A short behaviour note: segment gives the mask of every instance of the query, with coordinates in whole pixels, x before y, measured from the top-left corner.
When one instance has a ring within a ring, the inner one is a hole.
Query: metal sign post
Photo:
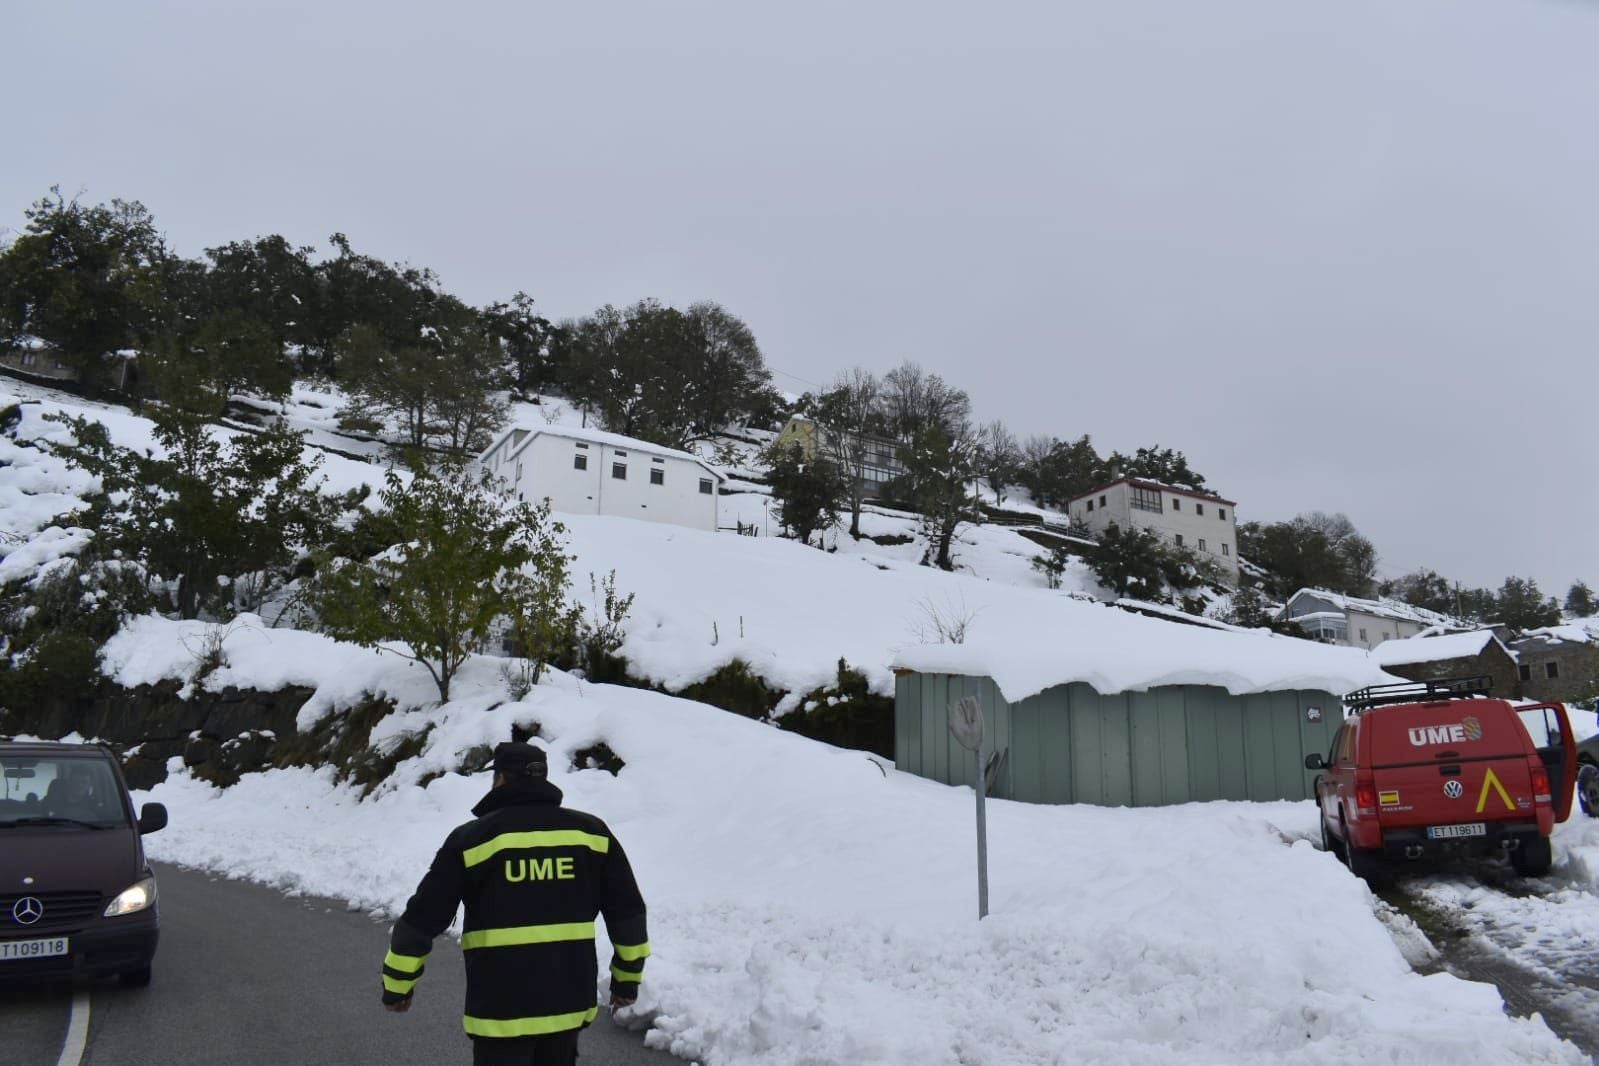
[[[988,757],[985,716],[979,698],[967,696],[951,706],[949,714],[949,728],[957,743],[976,754],[975,780],[979,919],[986,917],[988,910],[986,823],[985,796],[987,788]]]

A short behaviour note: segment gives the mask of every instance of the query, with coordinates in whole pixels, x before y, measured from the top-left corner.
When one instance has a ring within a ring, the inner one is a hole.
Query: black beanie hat
[[[495,773],[511,778],[526,776],[543,779],[547,776],[547,760],[544,750],[524,742],[502,742],[495,748],[492,767]]]

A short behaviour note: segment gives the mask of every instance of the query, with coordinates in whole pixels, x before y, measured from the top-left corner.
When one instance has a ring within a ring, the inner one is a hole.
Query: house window
[[[627,452],[619,449],[613,451],[613,455],[620,457],[627,457]]]
[[[586,470],[588,465],[587,461],[588,457],[582,453],[574,455],[573,465],[574,469],[579,471]]]
[[[1545,664],[1546,679],[1557,679],[1559,676],[1559,669],[1558,662],[1554,661],[1550,661]]]
[[[1172,510],[1175,512],[1181,510],[1181,502],[1180,498],[1173,497],[1171,502]]]
[[[1099,498],[1099,504],[1101,508],[1106,507],[1106,499],[1107,499],[1105,495],[1101,495]]]
[[[1228,556],[1230,553],[1229,545],[1224,542],[1221,546],[1221,552],[1224,556]]]
[[[627,476],[627,465],[624,463],[617,463],[613,462],[612,471],[612,475],[613,479],[626,480]]]
[[[1132,487],[1130,504],[1133,509],[1158,513],[1162,513],[1162,494],[1157,490],[1138,487]]]
[[[1174,534],[1175,543],[1179,547],[1184,546],[1184,538],[1182,534]]]
[[[1095,504],[1093,500],[1089,500],[1087,504],[1087,512],[1091,514],[1094,510]]]
[[[1363,628],[1358,629],[1360,642],[1368,642],[1367,630]]]
[[[1202,516],[1204,513],[1204,505],[1201,503],[1196,503],[1195,508],[1196,515]]]
[[[1202,538],[1198,540],[1198,547],[1200,551],[1207,551],[1207,545],[1205,539]]]
[[[1219,519],[1225,521],[1227,516],[1225,508],[1219,508],[1218,513]]]
[[[1522,664],[1517,667],[1520,681],[1531,681],[1531,669],[1530,664]]]
[[[664,485],[664,470],[659,468],[652,468],[650,471],[650,484],[655,485]]]
[[[1387,631],[1383,631],[1381,634],[1381,640],[1386,641],[1390,639],[1390,633]]]
[[[702,494],[713,494],[714,489],[713,480],[706,478],[702,478],[699,482],[699,492]]]

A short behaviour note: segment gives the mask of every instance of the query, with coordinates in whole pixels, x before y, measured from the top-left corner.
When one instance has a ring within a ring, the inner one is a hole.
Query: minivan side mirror
[[[141,835],[153,833],[163,829],[168,823],[168,814],[164,805],[157,802],[143,804],[141,809],[138,824],[138,830]]]
[[[1304,762],[1305,768],[1309,770],[1320,770],[1326,768],[1326,764],[1321,753],[1313,753],[1306,756]]]

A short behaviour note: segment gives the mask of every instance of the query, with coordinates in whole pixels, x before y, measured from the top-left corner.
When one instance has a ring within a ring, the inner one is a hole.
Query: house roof
[[[1317,588],[1302,588],[1290,597],[1279,614],[1280,618],[1287,618],[1290,609],[1296,600],[1304,596],[1311,596],[1329,603],[1344,612],[1355,611],[1389,619],[1413,622],[1425,626],[1441,626],[1449,628],[1458,628],[1452,619],[1444,615],[1392,599],[1375,600],[1349,596]]]
[[[596,429],[555,425],[533,427],[513,425],[498,437],[493,444],[480,455],[480,460],[498,448],[517,431],[525,432],[529,435],[515,447],[507,458],[511,458],[521,453],[538,436],[554,437],[624,449],[650,455],[685,460],[699,465],[719,481],[727,478],[699,456],[689,452],[668,448],[635,438]]]
[[[1564,645],[1599,644],[1599,618],[1582,620],[1557,626],[1528,630],[1511,643],[1517,650],[1544,650]]]
[[[1429,636],[1418,636],[1382,642],[1370,651],[1371,658],[1380,666],[1389,666],[1433,662],[1479,656],[1492,645],[1497,645],[1508,655],[1508,651],[1491,630],[1484,630]]]
[[[1213,502],[1230,506],[1236,506],[1235,502],[1215,495],[1177,486],[1170,485],[1147,479],[1128,477],[1120,477],[1073,497],[1068,500],[1068,506],[1072,503],[1096,494],[1116,485],[1122,484],[1171,493],[1209,502]]]

